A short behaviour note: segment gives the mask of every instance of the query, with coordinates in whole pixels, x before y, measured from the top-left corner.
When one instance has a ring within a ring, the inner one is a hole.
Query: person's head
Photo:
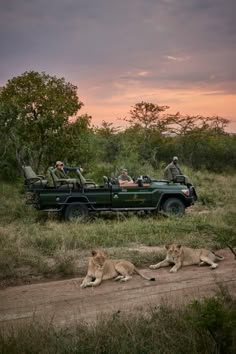
[[[176,164],[178,163],[178,158],[179,157],[175,156],[173,158],[173,163]]]
[[[64,167],[64,163],[61,161],[57,161],[56,164],[56,168],[61,169],[65,168]]]
[[[122,168],[121,173],[123,176],[127,176],[128,174],[128,170],[127,169],[123,169]]]

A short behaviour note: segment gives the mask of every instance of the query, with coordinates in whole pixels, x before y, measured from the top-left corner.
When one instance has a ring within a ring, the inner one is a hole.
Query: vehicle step
[[[45,209],[42,211],[47,212],[60,212],[61,210],[62,209],[50,208],[49,209]]]

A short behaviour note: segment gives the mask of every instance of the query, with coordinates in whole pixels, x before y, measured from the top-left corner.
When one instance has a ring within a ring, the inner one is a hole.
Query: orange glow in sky
[[[86,97],[80,96],[85,105],[79,113],[88,113],[93,117],[92,122],[95,125],[100,125],[102,121],[112,122],[116,126],[122,126],[127,124],[120,119],[128,115],[131,107],[142,100],[162,105],[167,105],[171,108],[166,112],[173,113],[179,112],[182,114],[212,116],[216,115],[231,120],[227,129],[228,132],[236,132],[236,95],[232,94],[224,94],[220,92],[211,90],[200,90],[188,89],[187,91],[174,89],[150,90],[140,87],[135,90],[126,88],[125,90],[114,96],[106,99],[96,98],[96,92],[100,88],[94,88],[94,93],[89,92]]]

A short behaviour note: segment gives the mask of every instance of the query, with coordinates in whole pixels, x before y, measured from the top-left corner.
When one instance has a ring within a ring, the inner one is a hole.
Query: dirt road
[[[165,268],[158,270],[143,269],[143,273],[156,277],[156,282],[150,282],[135,276],[129,281],[125,283],[110,281],[106,281],[96,288],[92,288],[80,289],[81,278],[7,288],[0,291],[0,327],[4,327],[7,325],[16,325],[25,321],[40,320],[53,322],[56,325],[61,326],[84,320],[88,323],[95,320],[102,314],[110,314],[119,311],[123,312],[134,311],[152,306],[158,306],[162,303],[181,304],[188,302],[195,298],[213,295],[218,288],[220,283],[228,287],[229,291],[236,294],[236,262],[230,251],[223,250],[218,253],[224,255],[225,260],[219,264],[219,268],[215,270],[211,270],[207,267],[192,266],[183,268],[176,274],[169,273],[169,268]]]

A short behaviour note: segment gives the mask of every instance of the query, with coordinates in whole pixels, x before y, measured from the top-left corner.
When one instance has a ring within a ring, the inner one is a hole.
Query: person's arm
[[[128,177],[128,183],[134,183],[133,179],[129,176]]]
[[[179,174],[182,175],[183,175],[182,171],[181,170],[179,164],[178,166]]]
[[[119,176],[118,177],[118,182],[120,185],[127,184],[128,181],[127,180],[123,180],[121,175]]]
[[[173,179],[172,170],[171,172],[171,167],[169,167],[171,166],[167,167],[168,179],[168,180],[172,181]]]
[[[68,179],[68,177],[64,171],[65,170],[60,170],[56,169],[54,172],[57,178],[60,179]]]
[[[64,166],[64,170],[66,174],[68,171],[71,171],[80,170],[82,173],[83,171],[82,167],[77,166],[73,167],[69,166]]]

